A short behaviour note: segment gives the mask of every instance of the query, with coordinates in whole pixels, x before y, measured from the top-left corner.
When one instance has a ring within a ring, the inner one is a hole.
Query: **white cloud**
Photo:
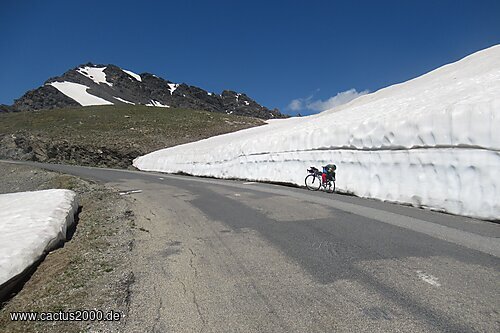
[[[298,111],[302,109],[303,109],[303,103],[302,99],[293,99],[288,106],[288,109],[294,111]]]
[[[359,92],[356,91],[356,89],[351,89],[346,91],[338,93],[337,95],[333,96],[328,99],[324,101],[320,100],[313,101],[306,104],[307,109],[318,111],[324,111],[340,105],[345,104],[357,98],[358,97],[368,93],[368,91],[366,90]]]
[[[359,92],[355,89],[351,89],[346,91],[338,93],[334,96],[331,97],[326,100],[313,100],[312,97],[295,99],[290,102],[287,108],[292,111],[297,111],[306,109],[319,112],[324,111],[349,102],[369,92],[368,90],[361,91]]]

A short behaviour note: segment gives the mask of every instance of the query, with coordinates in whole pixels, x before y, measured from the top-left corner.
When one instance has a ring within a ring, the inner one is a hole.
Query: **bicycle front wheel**
[[[321,179],[316,176],[317,175],[309,174],[305,179],[305,184],[307,188],[308,189],[314,191],[320,190],[319,189],[321,185]]]

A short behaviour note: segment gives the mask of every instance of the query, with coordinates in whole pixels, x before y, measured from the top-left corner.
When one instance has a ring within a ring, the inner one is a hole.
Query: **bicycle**
[[[332,194],[335,190],[335,179],[331,179],[327,178],[325,182],[323,182],[323,172],[319,171],[316,167],[311,167],[306,171],[310,174],[306,176],[305,180],[305,184],[307,189],[313,191],[318,191],[321,187],[327,192]]]

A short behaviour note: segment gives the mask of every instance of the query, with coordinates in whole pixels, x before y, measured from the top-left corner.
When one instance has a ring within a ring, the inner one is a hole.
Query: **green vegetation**
[[[4,114],[0,115],[0,133],[4,134],[24,131],[57,139],[65,139],[69,141],[87,144],[102,145],[115,144],[120,145],[145,146],[155,148],[161,148],[195,140],[240,129],[263,124],[262,120],[247,117],[235,116],[217,113],[191,110],[140,106],[93,106],[88,107],[65,109],[59,109],[35,112],[24,112]]]
[[[36,157],[23,157],[23,159],[33,159],[43,161],[61,161],[70,163],[99,164],[94,160],[81,160],[74,152],[83,149],[88,156],[93,152],[108,155],[118,151],[119,158],[123,159],[123,155],[132,152],[132,156],[127,156],[128,159],[160,149],[194,141],[246,128],[265,124],[259,119],[211,112],[182,109],[135,106],[93,106],[87,107],[49,110],[43,111],[0,114],[0,139],[8,137],[18,138],[14,144],[25,152],[33,151]],[[0,157],[17,158],[5,154],[0,151]],[[110,162],[103,165],[117,166]]]

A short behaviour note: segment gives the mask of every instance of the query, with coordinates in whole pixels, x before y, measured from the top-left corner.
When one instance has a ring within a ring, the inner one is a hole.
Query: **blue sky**
[[[128,1],[34,1],[0,0],[0,103],[10,104],[28,90],[38,87],[47,79],[85,62],[111,63],[138,73],[149,72],[175,82],[184,82],[218,93],[225,89],[243,92],[269,108],[277,107],[283,112],[308,114],[356,96],[359,92],[374,91],[386,86],[407,80],[484,48],[500,43],[500,0],[366,1]]]

